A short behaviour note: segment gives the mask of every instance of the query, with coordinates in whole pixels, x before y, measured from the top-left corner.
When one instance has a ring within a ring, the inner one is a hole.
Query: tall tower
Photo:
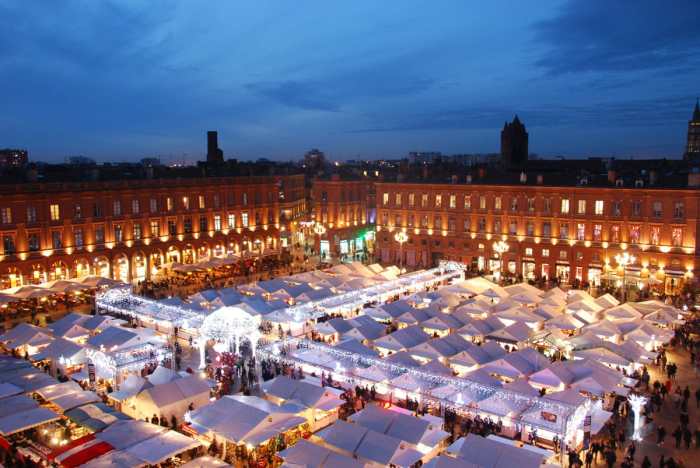
[[[685,155],[685,159],[693,159],[697,160],[700,159],[700,103],[697,99],[696,102],[692,118],[688,124],[687,143]]]
[[[503,162],[507,165],[519,165],[528,161],[528,134],[525,127],[516,115],[511,123],[506,122],[501,133],[501,157]]]
[[[207,163],[212,164],[220,164],[224,162],[222,150],[218,147],[218,131],[207,131]]]

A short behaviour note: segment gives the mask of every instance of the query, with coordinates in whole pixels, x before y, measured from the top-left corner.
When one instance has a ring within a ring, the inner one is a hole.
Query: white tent
[[[34,427],[60,419],[59,415],[46,408],[38,407],[8,415],[0,418],[0,435],[7,436],[30,429]]]
[[[201,446],[202,444],[197,440],[174,431],[167,431],[145,440],[125,449],[124,451],[149,465],[155,465],[185,451]]]

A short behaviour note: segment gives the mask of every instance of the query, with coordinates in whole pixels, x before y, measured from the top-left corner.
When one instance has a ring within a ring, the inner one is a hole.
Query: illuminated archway
[[[141,251],[135,253],[132,257],[132,277],[133,281],[144,281],[148,275],[147,266],[147,258],[145,254]]]
[[[48,281],[46,271],[44,266],[40,264],[33,264],[31,270],[31,274],[29,282],[32,284],[39,284]]]
[[[187,244],[182,251],[182,263],[189,264],[191,264],[195,262],[196,258],[196,252],[192,245],[191,244]]]
[[[218,243],[213,247],[212,252],[212,256],[220,258],[225,256],[226,252],[225,248],[223,244]]]
[[[62,261],[55,261],[51,266],[48,273],[48,277],[49,281],[60,280],[65,280],[70,277],[69,273],[70,273],[68,268],[66,264]]]
[[[261,335],[259,331],[260,319],[250,314],[244,310],[238,307],[229,306],[227,307],[222,307],[210,314],[205,318],[199,330],[200,337],[198,342],[200,353],[200,369],[206,366],[205,352],[206,348],[206,343],[211,340],[215,342],[215,349],[220,350],[230,350],[232,343],[235,347],[235,354],[239,353],[240,342],[241,338],[245,338],[249,340],[254,355],[257,343]]]
[[[76,278],[81,278],[90,274],[90,266],[88,260],[84,258],[79,258],[74,261],[73,266],[73,270]]]
[[[108,278],[110,277],[110,263],[108,259],[104,256],[100,256],[95,258],[93,262],[93,270],[95,275]]]
[[[170,246],[167,251],[166,256],[166,262],[169,263],[179,263],[181,260],[181,254],[179,250],[174,246]]]
[[[23,277],[19,270],[15,267],[8,267],[5,272],[0,279],[0,287],[3,289],[20,286],[24,285],[23,284]]]
[[[113,279],[115,279],[125,283],[129,283],[129,261],[125,254],[120,254],[114,258],[113,263]]]

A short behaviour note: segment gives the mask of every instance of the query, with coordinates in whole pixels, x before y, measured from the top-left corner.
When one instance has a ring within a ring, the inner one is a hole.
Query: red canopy
[[[77,439],[76,439],[65,445],[55,450],[47,457],[50,462],[64,453],[88,442],[95,438],[95,434],[89,434],[85,436]]]
[[[73,468],[86,463],[91,460],[109,452],[113,450],[113,446],[108,443],[103,441],[98,442],[90,445],[84,449],[72,454],[61,462],[61,467]]]

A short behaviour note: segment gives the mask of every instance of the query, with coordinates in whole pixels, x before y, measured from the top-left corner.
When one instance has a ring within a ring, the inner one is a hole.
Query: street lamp
[[[499,271],[494,275],[497,282],[500,277],[500,272],[503,267],[503,254],[509,250],[509,244],[502,240],[493,243],[493,250],[497,255],[498,260],[499,258]]]
[[[618,254],[614,257],[617,263],[622,268],[623,274],[622,284],[623,292],[623,302],[626,302],[626,268],[627,266],[635,263],[636,259],[633,255],[630,255],[627,251],[622,254]]]
[[[400,268],[403,272],[403,259],[402,248],[404,243],[408,241],[408,235],[405,231],[399,231],[395,234],[394,239],[399,243],[400,249]]]

